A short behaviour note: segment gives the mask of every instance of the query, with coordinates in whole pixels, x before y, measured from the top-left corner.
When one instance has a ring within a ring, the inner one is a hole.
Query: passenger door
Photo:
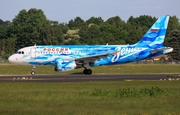
[[[31,57],[31,58],[35,58],[36,56],[36,48],[31,48],[31,55],[30,53]]]

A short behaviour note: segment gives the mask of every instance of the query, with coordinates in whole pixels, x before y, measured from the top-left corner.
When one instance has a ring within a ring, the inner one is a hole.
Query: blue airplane
[[[8,58],[9,62],[17,64],[28,65],[33,65],[32,71],[31,74],[35,76],[35,72],[36,66],[43,65],[47,65],[54,66],[54,70],[57,71],[68,71],[73,70],[77,68],[84,68],[83,74],[90,75],[92,74],[92,70],[89,68],[94,66],[111,65],[121,64],[142,60],[148,58],[149,58],[162,55],[173,51],[173,48],[164,46],[163,45],[166,33],[169,20],[169,16],[162,16],[158,18],[158,19],[153,25],[141,39],[140,41],[132,45],[77,45],[45,45],[35,46],[37,45],[27,47],[20,49],[14,54],[12,55]]]

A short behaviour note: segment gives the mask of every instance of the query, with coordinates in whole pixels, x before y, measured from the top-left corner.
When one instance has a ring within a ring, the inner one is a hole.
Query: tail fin
[[[157,47],[159,47],[163,46],[164,41],[166,33],[169,20],[169,16],[162,16],[158,18],[158,19],[153,25],[141,39],[137,44],[136,42],[136,45],[141,46]]]

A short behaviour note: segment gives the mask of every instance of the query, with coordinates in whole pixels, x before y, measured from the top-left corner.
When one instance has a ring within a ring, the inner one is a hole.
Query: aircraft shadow
[[[84,74],[81,72],[75,72],[70,74],[73,74],[71,75],[78,74]]]

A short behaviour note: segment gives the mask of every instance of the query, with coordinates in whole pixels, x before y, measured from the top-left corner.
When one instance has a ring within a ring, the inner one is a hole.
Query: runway
[[[135,80],[167,80],[167,76],[171,74],[132,74],[110,75],[85,75],[81,74],[63,75],[40,75],[36,74],[38,75],[1,75],[0,78],[0,82],[7,81],[16,81],[33,82],[74,82],[91,81],[123,81],[128,80],[126,81]],[[175,75],[174,73],[173,75]]]

